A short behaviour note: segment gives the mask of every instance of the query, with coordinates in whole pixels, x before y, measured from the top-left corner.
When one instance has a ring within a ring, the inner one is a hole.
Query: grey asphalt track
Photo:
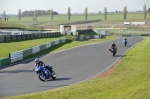
[[[50,80],[45,82],[39,81],[38,77],[34,71],[32,70],[35,66],[35,61],[34,63],[33,59],[26,61],[20,63],[6,68],[0,69],[0,98],[3,97],[13,96],[18,95],[27,94],[42,91],[49,90],[65,86],[86,80],[96,75],[101,73],[113,64],[119,57],[125,57],[125,55],[123,56],[121,55],[123,54],[131,47],[135,44],[143,40],[142,37],[128,37],[128,43],[126,47],[123,45],[122,38],[116,40],[99,43],[88,45],[77,47],[67,50],[56,53],[49,54],[41,57],[40,60],[44,61],[47,64],[52,64],[55,72],[56,72],[57,76],[56,80]],[[114,58],[112,55],[108,50],[109,47],[112,42],[115,42],[118,47],[118,50],[116,55]]]

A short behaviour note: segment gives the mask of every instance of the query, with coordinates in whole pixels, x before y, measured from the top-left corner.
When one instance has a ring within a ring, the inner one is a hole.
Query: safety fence
[[[29,34],[15,35],[0,35],[0,42],[12,41],[23,40],[32,39],[41,38],[54,37],[62,35],[59,33],[61,32],[56,32],[52,33],[33,33]]]
[[[16,62],[22,60],[28,56],[32,55],[44,50],[59,44],[67,42],[69,40],[66,38],[62,39],[60,39],[53,41],[45,43],[45,44],[34,46],[30,48],[24,50],[13,52],[9,54],[9,57],[4,58],[0,59],[0,66],[8,65],[8,64]]]
[[[0,42],[9,42],[7,41],[11,42],[10,41],[25,40],[33,39],[40,38],[46,38],[59,36],[62,34],[59,32],[51,32],[49,33],[34,33],[28,34],[14,35],[0,35]],[[91,29],[81,29],[79,30],[75,30],[80,34],[90,32],[93,30]]]
[[[92,32],[94,30],[92,29],[80,29],[82,30],[77,30],[78,34],[83,34],[88,32]]]
[[[122,35],[123,37],[136,36],[150,36],[150,34],[115,34],[118,35]]]

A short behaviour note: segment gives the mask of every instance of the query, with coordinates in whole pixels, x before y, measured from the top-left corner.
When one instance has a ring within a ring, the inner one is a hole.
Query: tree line
[[[50,15],[52,22],[53,20],[53,15],[57,15],[60,14],[55,11],[53,11],[53,9],[45,11],[46,10],[41,10],[27,11],[21,12],[21,9],[18,10],[18,15],[19,21],[21,21],[21,17],[24,16],[33,16],[33,21],[37,21],[37,16],[46,15]],[[146,19],[147,11],[149,12],[150,12],[150,8],[147,10],[146,5],[146,3],[143,7],[143,18]],[[127,12],[127,6],[124,6],[123,9],[123,19],[126,20],[127,18],[127,14],[128,10]],[[71,8],[69,7],[67,12],[67,16],[69,21],[71,20]],[[88,10],[87,6],[84,10],[85,21],[86,20],[88,20]],[[107,20],[107,9],[105,6],[104,11],[103,15],[104,13],[104,19]],[[6,19],[6,14],[4,10],[3,15],[4,19]]]
[[[36,14],[37,16],[46,15],[50,15],[50,11],[52,10],[46,10],[48,11],[42,10],[36,10]],[[30,10],[32,11],[25,11],[21,13],[21,16],[34,16],[35,10],[34,11]],[[53,15],[58,15],[59,13],[55,11],[53,11]]]

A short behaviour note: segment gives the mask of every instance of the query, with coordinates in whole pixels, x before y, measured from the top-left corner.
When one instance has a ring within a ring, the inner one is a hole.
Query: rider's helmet
[[[39,62],[39,58],[37,58],[36,57],[35,62]]]
[[[126,39],[126,37],[123,38]]]
[[[114,43],[113,41],[112,45],[116,44]]]

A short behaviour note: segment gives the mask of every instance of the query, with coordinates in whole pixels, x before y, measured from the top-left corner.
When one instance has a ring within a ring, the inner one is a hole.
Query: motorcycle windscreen
[[[39,66],[35,68],[35,70],[36,72],[40,70],[40,67]]]

